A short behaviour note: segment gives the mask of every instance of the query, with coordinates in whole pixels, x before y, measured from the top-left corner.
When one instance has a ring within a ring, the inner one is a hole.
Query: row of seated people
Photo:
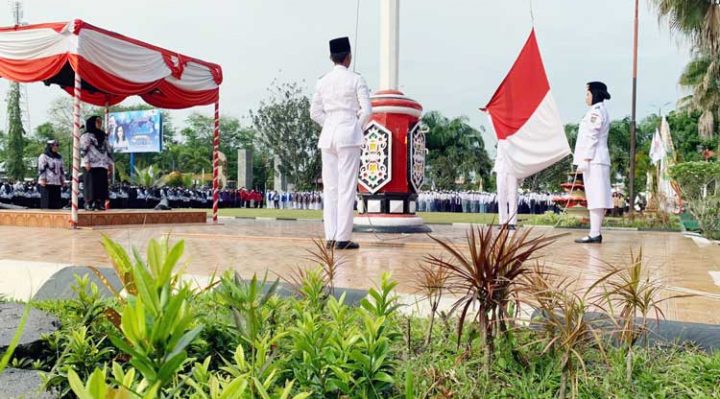
[[[157,206],[163,198],[167,199],[170,208],[211,208],[213,204],[212,189],[207,187],[185,188],[165,187],[161,188],[137,186],[126,184],[117,184],[110,187],[109,200],[111,209],[151,209]],[[0,204],[26,208],[40,208],[40,190],[35,182],[29,182],[13,183],[5,182],[0,184]],[[263,207],[263,193],[260,191],[240,189],[241,190],[220,190],[219,195],[219,207],[228,208],[250,207],[255,208]],[[66,184],[63,188],[61,194],[65,208],[69,209],[71,194],[70,184]],[[83,191],[81,186],[79,197],[79,207],[83,207]]]

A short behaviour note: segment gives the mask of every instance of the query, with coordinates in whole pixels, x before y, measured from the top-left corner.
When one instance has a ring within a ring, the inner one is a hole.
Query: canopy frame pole
[[[213,144],[213,223],[217,224],[218,220],[219,189],[219,152],[220,138],[219,115],[219,93],[218,98],[214,104],[214,121]]]
[[[81,75],[75,70],[74,82],[73,105],[73,153],[72,176],[71,211],[71,222],[72,228],[78,228],[79,190],[79,179],[81,163],[80,154],[80,107],[81,85]]]
[[[111,133],[108,129],[109,129],[109,101],[106,95],[106,99],[104,107],[104,129],[106,132],[106,141],[109,142],[109,138]],[[109,178],[111,184],[115,184],[115,169],[113,164],[112,170],[112,174]],[[110,202],[109,197],[104,204],[106,209],[110,209]],[[109,149],[112,149],[112,146],[108,146]]]

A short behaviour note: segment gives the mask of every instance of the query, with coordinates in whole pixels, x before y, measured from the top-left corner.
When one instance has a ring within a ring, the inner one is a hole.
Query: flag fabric
[[[659,162],[665,157],[666,153],[665,146],[659,130],[657,128],[655,133],[654,133],[649,154],[651,160],[653,165],[655,165]]]
[[[534,29],[533,29],[519,56],[487,105],[483,110],[487,112],[498,140],[506,140],[509,172],[519,178],[524,178],[537,173],[559,161],[570,153],[570,149],[555,101],[552,95],[538,46]]]
[[[658,192],[662,195],[664,203],[662,206],[665,210],[679,213],[681,209],[681,192],[677,183],[672,180],[669,175],[669,171],[670,167],[676,164],[676,154],[673,143],[669,125],[667,120],[664,116],[661,121],[659,132],[660,139],[663,146],[663,155],[660,160],[658,178]]]

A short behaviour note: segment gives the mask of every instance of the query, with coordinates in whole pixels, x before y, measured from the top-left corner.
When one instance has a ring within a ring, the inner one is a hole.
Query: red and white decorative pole
[[[218,219],[219,189],[219,151],[220,139],[219,116],[219,97],[214,104],[214,121],[213,144],[213,223],[217,223]]]
[[[106,131],[108,139],[111,132],[107,129],[109,129],[109,101],[106,100],[104,108],[104,130]],[[113,184],[114,178],[115,169],[113,165],[112,172],[112,176],[108,176],[109,182]],[[110,210],[110,200],[109,198],[105,200],[105,204],[104,205],[106,210]]]
[[[361,201],[358,207],[359,214],[354,220],[354,231],[399,233],[430,232],[430,229],[416,213],[417,205],[417,193],[424,181],[425,155],[425,131],[421,123],[422,107],[419,103],[407,97],[399,89],[399,0],[381,0],[381,51],[380,90],[370,98],[373,109],[372,121],[365,131],[359,176],[359,187]]]
[[[71,199],[71,224],[74,229],[78,226],[78,214],[79,192],[80,158],[80,108],[81,86],[81,75],[75,70],[74,85],[73,108],[73,153]]]

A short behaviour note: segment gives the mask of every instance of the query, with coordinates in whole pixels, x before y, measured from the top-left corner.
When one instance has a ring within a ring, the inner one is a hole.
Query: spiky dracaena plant
[[[420,273],[415,282],[415,288],[430,302],[430,321],[426,337],[426,346],[429,346],[432,340],[432,335],[435,318],[441,300],[446,287],[449,274],[448,269],[429,264],[420,264]]]
[[[507,334],[511,317],[509,304],[518,302],[518,294],[521,288],[519,279],[530,269],[525,263],[539,257],[538,251],[552,244],[564,234],[548,236],[531,237],[532,229],[521,229],[513,233],[504,225],[498,231],[491,226],[482,227],[474,226],[467,231],[467,250],[463,251],[449,241],[431,236],[450,256],[449,260],[433,255],[426,255],[425,260],[429,265],[446,270],[448,274],[447,283],[448,290],[461,296],[452,306],[453,311],[459,310],[457,333],[457,343],[460,348],[464,328],[472,308],[476,312],[470,320],[476,322],[483,337],[486,346],[484,364],[487,373],[494,350],[494,340],[498,333]]]
[[[335,295],[335,282],[337,275],[338,269],[344,265],[346,261],[343,257],[338,256],[335,250],[334,246],[327,247],[324,241],[320,239],[313,239],[313,243],[315,248],[306,250],[308,254],[305,259],[318,264],[321,268],[323,273],[326,285],[330,295]]]
[[[630,263],[622,266],[608,265],[608,273],[612,276],[605,283],[606,298],[608,307],[613,314],[619,309],[619,313],[612,315],[617,327],[617,338],[626,350],[626,377],[628,382],[632,382],[633,358],[633,347],[639,339],[648,334],[649,328],[648,316],[654,315],[657,322],[665,317],[660,305],[667,300],[691,296],[689,295],[662,296],[662,279],[652,276],[644,261],[642,248],[636,253],[630,250]]]
[[[599,349],[600,353],[605,356],[601,334],[586,316],[590,308],[603,310],[602,295],[596,294],[596,288],[612,276],[614,272],[603,275],[584,290],[577,290],[575,286],[577,282],[567,277],[561,277],[536,264],[531,272],[526,273],[523,277],[523,291],[528,294],[527,301],[532,301],[544,317],[530,321],[534,324],[540,325],[545,334],[546,341],[543,353],[552,351],[560,358],[561,384],[558,397],[562,399],[566,398],[568,382],[570,382],[572,398],[578,397],[578,370],[586,371],[583,354],[592,348]]]

